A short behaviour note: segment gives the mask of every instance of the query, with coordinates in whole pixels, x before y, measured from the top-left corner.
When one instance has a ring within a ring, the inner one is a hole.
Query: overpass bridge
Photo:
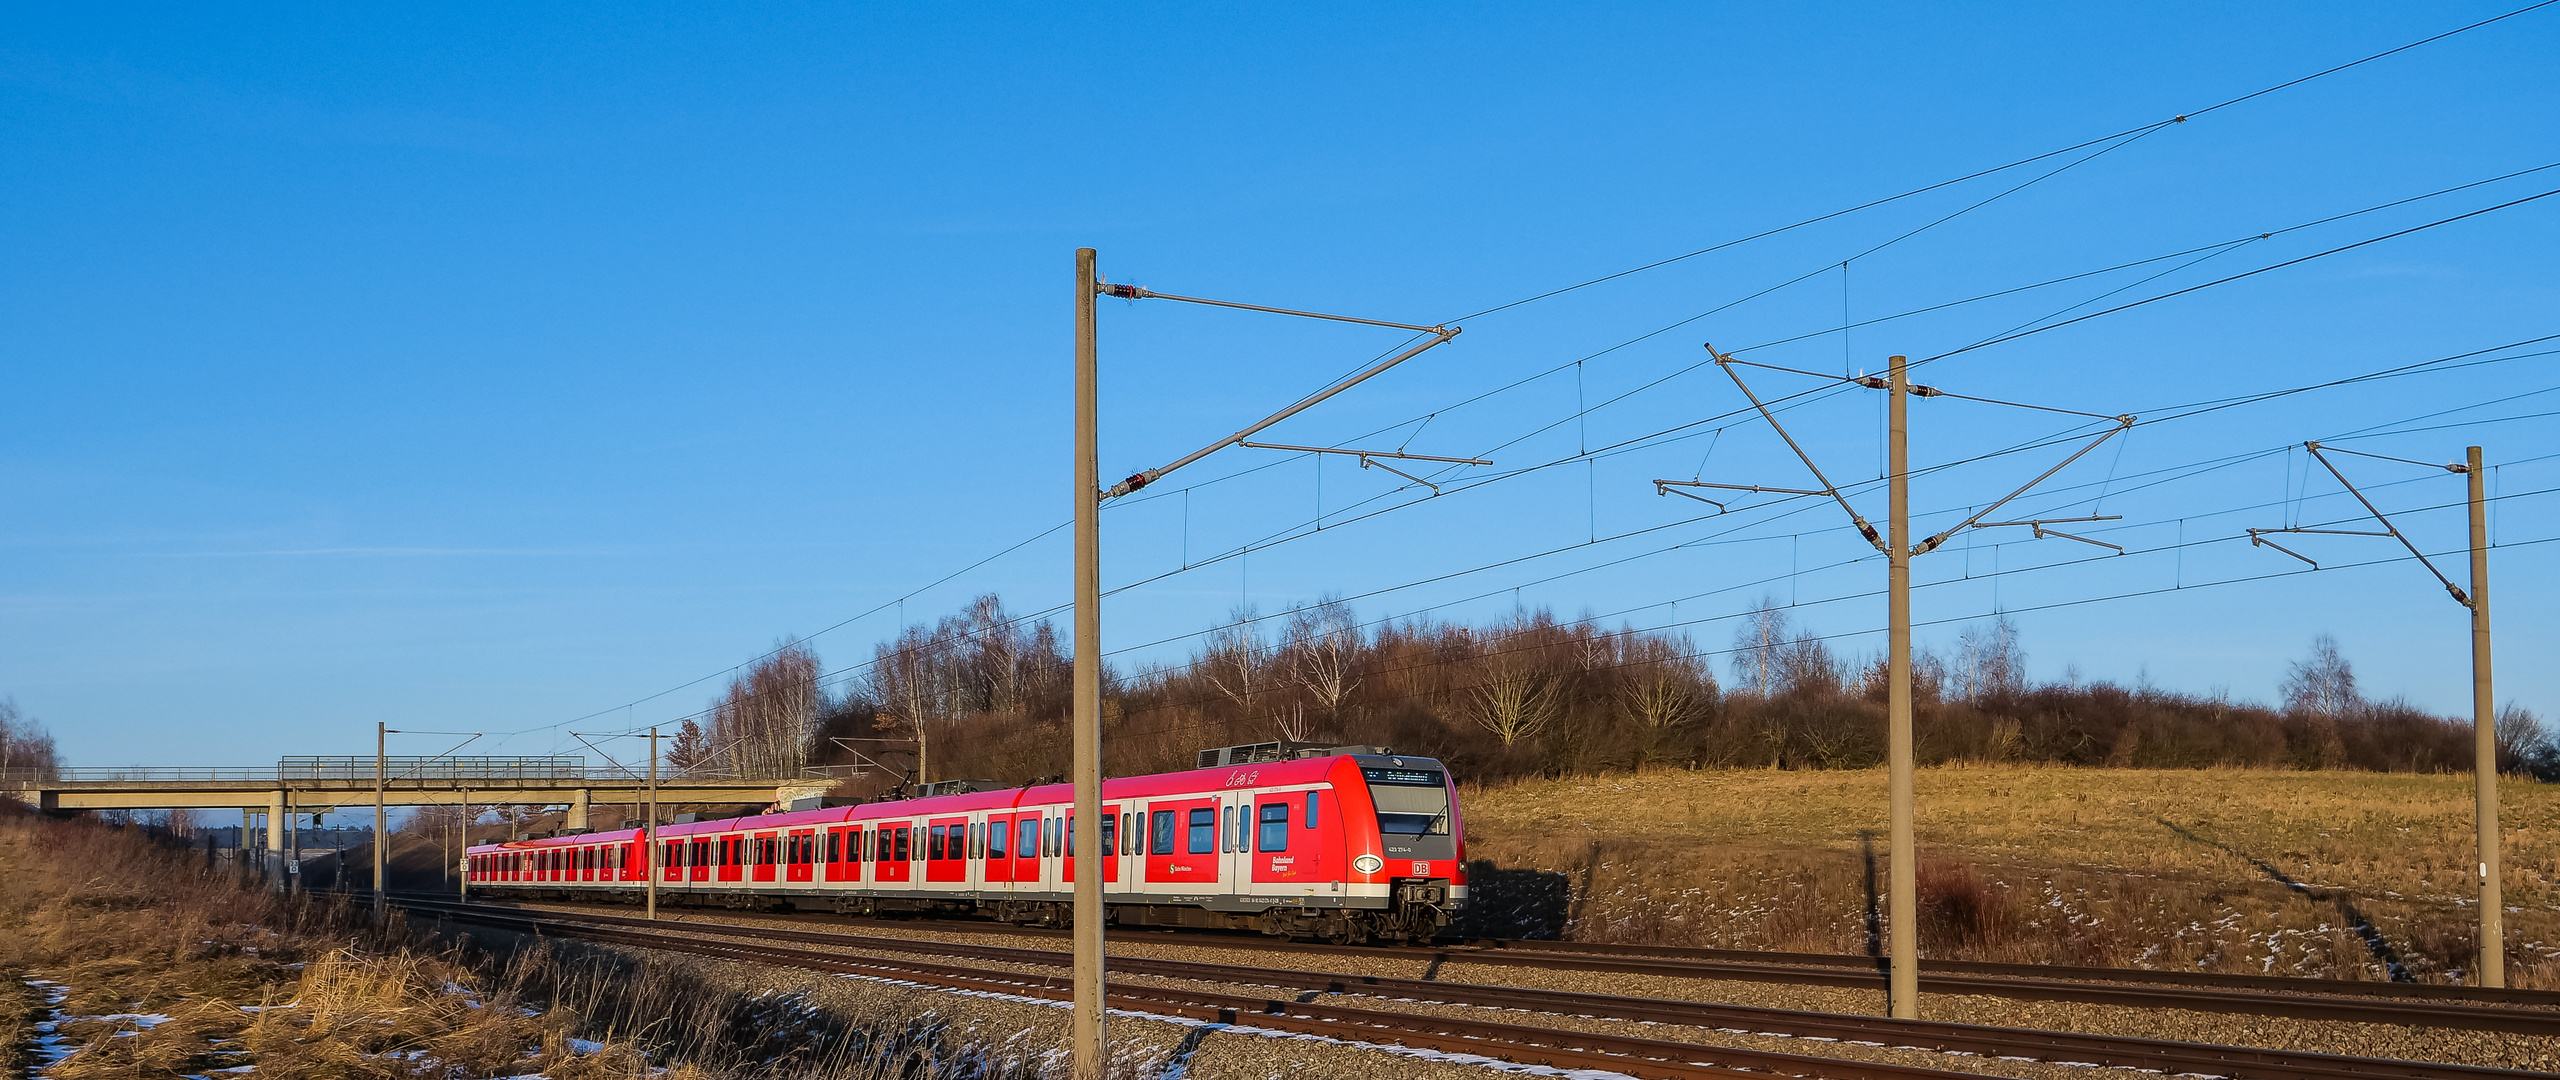
[[[286,757],[273,766],[234,768],[78,768],[0,773],[0,793],[45,810],[241,809],[245,814],[267,813],[268,848],[282,851],[288,822],[297,815],[374,803],[378,784],[385,805],[566,805],[565,828],[586,828],[589,807],[596,803],[637,805],[646,802],[651,786],[645,773],[626,768],[592,769],[582,757],[386,757],[352,757]],[[661,775],[655,785],[659,803],[774,803],[821,792],[849,773],[842,767],[807,769],[797,776],[757,777],[679,772]]]

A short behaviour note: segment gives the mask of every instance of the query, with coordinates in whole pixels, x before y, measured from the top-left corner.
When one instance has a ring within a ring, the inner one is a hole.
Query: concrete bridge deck
[[[374,758],[289,758],[277,767],[70,769],[0,774],[0,792],[45,810],[237,809],[269,814],[269,831],[280,835],[290,815],[372,804],[377,789]],[[567,805],[570,827],[584,827],[591,804],[640,804],[649,798],[647,777],[625,769],[592,770],[580,759],[391,759],[385,760],[381,782],[383,803],[394,806],[526,804]],[[809,770],[804,775],[788,777],[662,775],[655,784],[659,804],[761,804],[821,792],[839,778],[836,770]]]

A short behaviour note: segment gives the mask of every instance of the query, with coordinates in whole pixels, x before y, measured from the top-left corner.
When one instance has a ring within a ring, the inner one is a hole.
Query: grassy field
[[[32,1065],[50,1080],[156,1080],[247,1069],[276,1080],[451,1080],[454,1076],[541,1076],[554,1080],[856,1077],[964,1074],[1000,1079],[1034,1071],[940,1022],[897,1010],[845,1018],[816,1010],[798,993],[723,981],[696,963],[648,960],[531,942],[502,958],[409,935],[397,919],[376,931],[333,896],[283,898],[204,871],[201,857],[90,822],[55,822],[0,806],[0,1077],[27,1075]],[[35,1047],[33,1024],[52,1019],[71,1053],[49,1064]],[[47,1006],[33,979],[60,993],[59,1006]]]
[[[1924,956],[2459,982],[2474,962],[2477,934],[2470,776],[2240,770],[2127,770],[1968,765],[1922,770],[1917,781]],[[1571,889],[1562,934],[1578,939],[1853,953],[1871,949],[1875,882],[1883,881],[1886,773],[1875,771],[1726,770],[1532,782],[1465,793],[1469,855],[1506,869],[1546,872]],[[2511,778],[2502,783],[2509,984],[2560,987],[2560,787]]]

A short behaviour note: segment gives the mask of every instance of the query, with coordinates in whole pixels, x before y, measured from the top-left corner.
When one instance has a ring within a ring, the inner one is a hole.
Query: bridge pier
[[[565,816],[563,829],[590,829],[589,819],[592,791],[584,788],[574,791]]]

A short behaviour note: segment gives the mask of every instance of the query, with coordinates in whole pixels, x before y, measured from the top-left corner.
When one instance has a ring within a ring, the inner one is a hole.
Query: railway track
[[[2015,999],[2240,1013],[2303,1019],[2442,1027],[2560,1036],[2560,991],[2480,988],[2442,985],[1957,961],[1923,961],[1920,984],[1924,993],[1971,994]],[[1888,974],[1870,957],[1537,941],[1485,940],[1396,951],[1395,955],[1477,964],[1872,989],[1884,988]],[[1119,940],[1188,944],[1312,955],[1378,957],[1382,949],[1160,931],[1114,931]],[[911,920],[880,924],[941,932],[1064,937],[1064,930],[952,921]],[[787,917],[846,926],[847,917],[806,914]]]
[[[1644,1076],[1726,1076],[1741,1071],[1855,1080],[1897,1080],[1964,1075],[1911,1067],[1312,1003],[1311,994],[1341,994],[1661,1024],[1986,1056],[2111,1066],[2177,1074],[2304,1080],[2354,1077],[2417,1080],[2488,1080],[2541,1074],[2454,1065],[1678,1001],[1115,955],[1113,972],[1218,984],[1280,987],[1303,995],[1288,1001],[1115,983],[1110,993],[1118,1007],[1349,1039],[1467,1052],[1565,1068],[1602,1068]],[[1071,961],[1059,951],[711,923],[666,924],[622,916],[534,911],[407,899],[417,913],[488,926],[851,974],[864,974],[1055,1000],[1067,992],[1055,979],[1001,975],[914,958],[918,955],[1060,969]],[[888,958],[847,955],[849,948],[896,954]]]

